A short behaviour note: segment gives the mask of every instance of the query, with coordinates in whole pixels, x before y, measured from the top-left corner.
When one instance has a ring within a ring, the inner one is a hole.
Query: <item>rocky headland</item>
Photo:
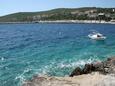
[[[115,86],[115,57],[110,57],[112,58],[108,58],[106,61],[100,62],[96,62],[89,64],[87,64],[83,67],[85,68],[82,68],[78,67],[74,69],[72,73],[68,76],[64,77],[60,77],[50,76],[52,77],[45,76],[41,77],[37,76],[34,76],[31,80],[27,81],[24,82],[23,86]]]

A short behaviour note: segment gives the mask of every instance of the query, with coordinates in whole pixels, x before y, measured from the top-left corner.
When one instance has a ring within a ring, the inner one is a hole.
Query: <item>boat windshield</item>
[[[101,37],[101,35],[97,35],[97,37]]]

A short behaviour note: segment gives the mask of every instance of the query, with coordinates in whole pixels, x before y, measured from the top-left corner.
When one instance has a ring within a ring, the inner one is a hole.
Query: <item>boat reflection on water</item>
[[[99,41],[95,40],[91,40],[92,43],[96,45],[105,45],[106,43],[106,41],[104,40],[97,40]]]

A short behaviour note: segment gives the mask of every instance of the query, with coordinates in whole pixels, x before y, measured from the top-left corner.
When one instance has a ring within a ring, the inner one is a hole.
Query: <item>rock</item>
[[[113,58],[111,58],[110,62],[114,67],[115,65],[115,57]]]
[[[25,86],[115,86],[115,78],[114,76],[106,75],[101,74],[97,72],[93,72],[93,74],[86,74],[78,76],[70,77],[53,77],[49,76],[51,77],[46,76],[48,77],[44,76],[46,77],[42,77],[38,78],[40,77],[33,78],[33,80],[25,82],[26,83],[22,85]]]
[[[81,75],[82,73],[82,71],[80,67],[77,67],[70,75],[70,77],[72,77],[76,75]]]
[[[104,74],[104,66],[103,62],[97,62],[92,65],[95,67],[95,70],[93,71],[97,71]]]
[[[115,66],[115,57],[111,57],[113,58],[108,58],[106,62],[105,60],[106,66],[107,66],[111,67],[109,66]]]
[[[95,71],[100,71],[98,70],[103,71],[103,68],[101,63],[98,62],[94,64],[85,64],[84,68],[82,69],[81,70],[78,66],[70,75],[71,77],[83,74],[87,74],[92,72]]]
[[[95,68],[95,70],[103,66],[103,63],[101,62],[97,62],[93,63],[93,65]]]
[[[83,74],[87,74],[90,73],[95,70],[95,66],[94,68],[93,64],[86,64],[83,69],[82,72]]]
[[[113,58],[109,58],[105,61],[101,62],[97,62],[89,64],[85,64],[84,68],[82,69],[81,70],[78,66],[70,75],[71,77],[83,74],[87,74],[93,72],[97,72],[97,71],[103,74],[109,74],[114,73],[115,75],[115,57],[111,57]]]
[[[75,68],[75,70],[73,70],[73,71],[69,76],[71,77],[36,77],[38,76],[33,77],[33,79],[24,83],[23,86],[115,86],[115,61],[115,57],[111,57],[113,58],[109,58],[105,61],[101,62],[97,62],[89,64],[86,64],[82,69],[79,67]],[[114,75],[114,76],[110,76],[113,75]]]
[[[115,57],[111,57],[106,60],[108,61],[115,60]]]

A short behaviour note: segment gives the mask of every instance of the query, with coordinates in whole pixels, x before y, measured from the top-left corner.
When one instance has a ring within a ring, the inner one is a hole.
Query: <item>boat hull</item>
[[[98,37],[90,35],[88,35],[89,38],[95,40],[105,40],[107,38],[103,36],[104,37]]]

